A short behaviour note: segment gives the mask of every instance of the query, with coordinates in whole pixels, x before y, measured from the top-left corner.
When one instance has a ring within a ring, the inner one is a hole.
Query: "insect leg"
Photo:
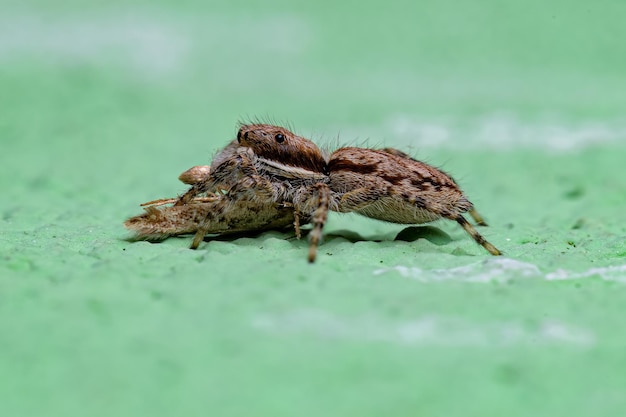
[[[219,221],[223,216],[223,214],[227,207],[228,202],[227,198],[221,198],[217,203],[212,209],[213,210],[207,212],[199,223],[197,230],[191,245],[190,244],[190,249],[197,249],[200,244],[203,240],[206,234],[210,233],[212,225]]]
[[[256,214],[251,211],[251,207],[263,208],[268,211],[268,205],[272,211],[279,211],[279,203],[274,203],[276,195],[280,193],[271,181],[259,175],[251,175],[243,178],[236,183],[228,190],[227,194],[223,195],[211,211],[207,213],[204,219],[200,223],[191,245],[190,249],[197,249],[200,244],[208,233],[218,224],[228,223],[228,219],[233,223],[239,224],[246,221],[251,224],[255,224],[254,217]],[[240,207],[246,207],[248,211],[243,211]]]

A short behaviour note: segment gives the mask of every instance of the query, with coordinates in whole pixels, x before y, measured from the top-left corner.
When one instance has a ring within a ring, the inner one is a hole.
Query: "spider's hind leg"
[[[495,256],[502,255],[502,252],[484,238],[463,216],[459,214],[459,215],[450,219],[457,221],[463,228],[478,244],[482,246],[491,254]]]
[[[476,210],[472,208],[469,212],[470,216],[473,218],[477,225],[482,226],[488,226],[484,219]]]

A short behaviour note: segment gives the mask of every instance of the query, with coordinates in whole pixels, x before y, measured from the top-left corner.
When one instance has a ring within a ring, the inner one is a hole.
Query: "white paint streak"
[[[427,283],[431,282],[456,281],[480,283],[499,282],[506,282],[514,278],[520,277],[524,278],[531,277],[536,277],[540,275],[540,269],[535,265],[519,261],[512,259],[499,257],[497,258],[489,258],[484,261],[454,268],[445,269],[425,270],[415,267],[397,266],[389,268],[378,269],[373,272],[374,275],[379,275],[387,273],[391,271],[395,271],[404,277]]]
[[[342,130],[342,137],[362,137],[385,138],[396,146],[408,148],[479,149],[506,151],[521,149],[543,149],[558,153],[576,151],[599,145],[614,144],[626,144],[626,121],[608,121],[565,121],[555,118],[536,121],[524,121],[512,114],[501,112],[496,112],[474,119],[465,121],[453,120],[425,120],[413,115],[401,114],[391,115],[378,126],[365,126]]]
[[[626,283],[626,265],[621,265],[602,267],[595,267],[582,272],[573,272],[560,269],[544,274],[536,265],[502,257],[490,258],[484,261],[467,265],[445,269],[424,270],[417,267],[409,267],[401,265],[374,270],[372,275],[381,275],[391,273],[396,273],[403,277],[425,283],[447,282],[452,281],[474,283],[486,283],[495,282],[502,283],[521,278],[535,278],[551,281],[590,278],[598,278],[608,281]]]
[[[593,277],[598,277],[604,280],[626,283],[626,265],[617,265],[619,266],[600,267],[592,268],[583,272],[571,272],[561,269],[559,269],[553,272],[546,274],[545,279],[550,280],[560,280],[579,279]]]
[[[534,325],[518,321],[480,323],[457,317],[445,317],[430,315],[407,321],[392,321],[374,317],[343,317],[327,312],[312,310],[290,312],[279,314],[264,314],[257,317],[252,321],[252,326],[260,331],[280,335],[303,334],[326,339],[339,340],[389,343],[403,345],[450,347],[488,347],[549,346],[562,345],[588,348],[594,345],[596,340],[595,334],[589,330],[567,324],[557,320],[544,320]]]
[[[189,53],[189,39],[172,25],[159,20],[136,16],[124,15],[108,17],[76,16],[70,19],[45,18],[37,15],[5,16],[0,20],[0,62],[26,58],[31,59],[41,59],[54,64],[86,64],[103,67],[114,65],[121,65],[148,75],[156,74],[160,76],[180,69]]]
[[[239,73],[251,76],[250,67],[268,61],[267,57],[272,55],[271,66],[277,61],[304,52],[312,37],[307,23],[296,16],[277,14],[261,16],[255,15],[226,15],[214,14],[202,16],[186,15],[162,15],[144,12],[102,12],[96,14],[58,15],[22,14],[3,14],[0,18],[0,63],[35,60],[63,67],[70,65],[86,65],[104,68],[122,68],[143,78],[153,76],[161,77],[175,75],[181,71],[190,69],[205,75],[209,73],[213,76],[226,72],[232,79]],[[239,68],[241,63],[246,63],[245,68]]]

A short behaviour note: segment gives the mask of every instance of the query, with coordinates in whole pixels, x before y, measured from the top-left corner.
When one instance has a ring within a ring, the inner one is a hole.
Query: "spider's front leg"
[[[257,174],[253,161],[254,155],[250,149],[243,148],[236,146],[236,142],[230,144],[215,156],[213,163],[209,166],[195,166],[184,172],[179,176],[179,180],[184,183],[192,186],[186,193],[179,197],[174,206],[185,205],[202,194],[211,194],[231,187],[244,177]]]
[[[304,213],[310,215],[313,228],[310,233],[310,242],[308,260],[311,263],[315,261],[318,247],[323,235],[323,228],[327,220],[329,208],[332,202],[332,194],[329,186],[324,183],[316,183],[304,189],[302,193],[296,195],[294,205],[298,213]]]

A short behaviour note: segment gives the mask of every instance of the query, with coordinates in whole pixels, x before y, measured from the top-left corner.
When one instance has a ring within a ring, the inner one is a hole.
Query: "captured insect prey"
[[[141,204],[146,212],[125,221],[125,227],[135,233],[132,239],[155,241],[178,235],[201,233],[202,237],[206,234],[217,234],[221,235],[272,230],[282,230],[296,226],[299,232],[299,224],[308,224],[308,218],[304,217],[295,218],[295,213],[290,204],[278,204],[268,201],[259,201],[249,198],[228,199],[221,192],[235,187],[239,177],[244,175],[238,171],[236,152],[238,147],[231,143],[215,156],[212,166],[195,166],[184,172],[179,177],[180,181],[193,187],[181,197],[155,200]],[[228,160],[231,171],[221,164]],[[219,165],[218,176],[213,175]]]
[[[286,205],[266,204],[242,199],[231,202],[228,213],[218,218],[211,217],[211,214],[223,209],[224,200],[217,197],[196,197],[184,205],[162,207],[156,208],[166,204],[175,203],[178,199],[168,199],[158,200],[142,204],[146,212],[140,215],[127,219],[124,225],[135,233],[134,240],[159,241],[171,236],[198,233],[199,225],[203,224],[207,234],[217,234],[222,235],[264,231],[269,230],[283,230],[293,227],[295,221],[293,209]],[[299,219],[303,224],[308,223],[307,219]]]
[[[179,179],[192,187],[177,199],[158,200],[148,203],[147,213],[128,219],[124,225],[136,233],[138,238],[164,237],[175,234],[196,233],[190,248],[197,248],[206,234],[275,229],[283,229],[292,225],[300,238],[300,225],[308,222],[312,224],[308,257],[309,262],[314,262],[329,211],[346,213],[352,212],[374,219],[403,224],[419,224],[441,219],[454,220],[480,245],[493,255],[501,255],[500,251],[475,230],[462,214],[468,213],[479,226],[486,224],[451,176],[394,148],[374,149],[351,147],[340,148],[329,155],[323,152],[311,141],[297,135],[282,127],[265,124],[247,124],[240,127],[237,138],[216,155],[210,167],[204,166],[195,167],[182,174]],[[155,208],[165,204],[173,204],[169,207]]]

